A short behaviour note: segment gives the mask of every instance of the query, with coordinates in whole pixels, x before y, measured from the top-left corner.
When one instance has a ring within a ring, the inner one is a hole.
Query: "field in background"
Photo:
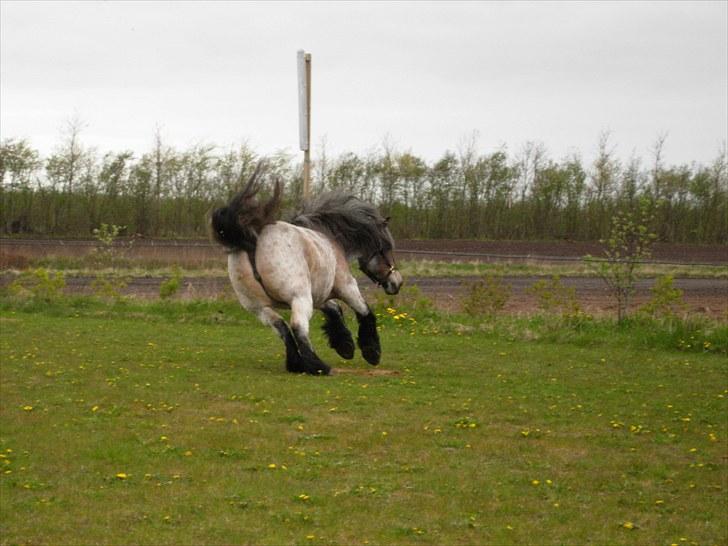
[[[579,302],[588,313],[612,315],[614,302],[606,287],[580,259],[586,254],[599,255],[602,249],[597,243],[480,241],[464,240],[404,240],[398,242],[397,256],[408,287],[416,287],[442,311],[459,311],[469,285],[479,276],[486,274],[504,277],[513,292],[504,310],[507,314],[537,312],[537,299],[527,290],[540,278],[556,275],[562,276],[564,285],[574,289]],[[107,274],[125,277],[128,285],[122,293],[147,298],[158,297],[161,284],[172,275],[176,266],[182,268],[181,287],[177,296],[185,299],[232,297],[227,277],[225,253],[221,248],[206,241],[141,239],[132,241],[119,241],[116,245],[116,267]],[[664,275],[673,275],[676,288],[682,289],[688,312],[724,319],[728,310],[728,247],[721,245],[656,244],[654,251],[654,263],[641,266],[634,309],[649,300],[655,279]],[[69,293],[89,293],[98,268],[90,265],[89,257],[97,241],[0,239],[0,276],[0,287],[12,281],[14,270],[38,266],[65,273]],[[361,281],[362,289],[371,292],[377,290],[365,279]]]
[[[0,406],[0,543],[220,544],[225,543],[288,544],[525,544],[720,544],[724,543],[728,528],[725,510],[728,368],[724,353],[713,353],[717,333],[689,334],[637,323],[623,330],[612,325],[553,326],[533,320],[485,323],[408,308],[380,309],[384,358],[380,368],[339,360],[320,337],[318,321],[312,325],[314,343],[340,373],[326,378],[295,376],[284,373],[282,347],[273,334],[231,302],[101,303],[84,298],[56,304],[3,304],[0,346],[3,397]]]
[[[397,254],[400,260],[417,261],[499,263],[543,265],[544,264],[579,263],[584,255],[600,256],[603,251],[600,243],[570,242],[491,241],[435,239],[425,240],[404,240],[397,240]],[[224,261],[224,251],[220,246],[204,240],[133,239],[118,241],[116,245],[122,258],[152,265],[176,265],[189,268],[218,268]],[[96,240],[0,238],[0,266],[12,266],[13,262],[22,264],[24,260],[37,260],[52,256],[58,258],[81,258],[89,254],[98,243]],[[654,261],[684,264],[688,266],[695,264],[728,265],[728,246],[719,244],[701,245],[656,243],[653,248]]]

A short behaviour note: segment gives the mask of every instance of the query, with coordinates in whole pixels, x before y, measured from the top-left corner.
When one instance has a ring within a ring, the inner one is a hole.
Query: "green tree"
[[[640,263],[651,256],[651,247],[656,237],[651,228],[654,218],[651,203],[645,199],[640,204],[639,210],[634,211],[619,212],[614,216],[608,239],[599,241],[604,245],[604,258],[599,261],[587,256],[586,262],[605,282],[614,296],[617,306],[617,322],[622,322],[627,316],[632,297],[635,291],[635,284]]]

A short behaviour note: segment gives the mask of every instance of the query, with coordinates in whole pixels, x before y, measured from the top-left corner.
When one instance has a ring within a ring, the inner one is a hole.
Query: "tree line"
[[[728,160],[724,148],[710,164],[666,165],[663,159],[664,138],[657,139],[648,161],[635,157],[623,163],[615,155],[606,132],[600,136],[595,160],[586,166],[577,154],[559,160],[551,159],[542,144],[528,143],[514,155],[504,149],[481,151],[474,141],[431,162],[386,144],[367,154],[346,153],[329,158],[324,151],[313,163],[313,192],[342,187],[377,205],[389,217],[395,236],[403,238],[464,238],[530,240],[596,240],[607,236],[612,218],[617,212],[635,210],[648,201],[655,216],[655,230],[662,242],[728,243]],[[211,208],[226,201],[260,160],[266,160],[268,177],[280,177],[285,183],[285,204],[292,209],[301,201],[302,165],[285,151],[262,157],[245,144],[227,150],[211,145],[194,145],[181,151],[165,144],[158,132],[149,151],[138,156],[129,151],[111,152],[101,155],[81,143],[79,125],[71,123],[54,153],[43,159],[26,139],[6,139],[0,143],[0,226],[5,233],[44,236],[87,237],[103,223],[125,226],[125,234],[152,237],[203,237],[207,235],[206,215]]]

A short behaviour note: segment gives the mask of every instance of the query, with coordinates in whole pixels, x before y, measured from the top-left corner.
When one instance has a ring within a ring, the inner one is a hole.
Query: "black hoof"
[[[374,313],[369,310],[368,314],[364,315],[357,314],[357,319],[359,323],[358,337],[357,341],[364,358],[369,364],[374,365],[379,364],[381,356],[381,346],[378,333],[376,327],[376,317]]]
[[[363,358],[371,365],[378,365],[380,361],[381,357],[381,348],[379,343],[362,346],[360,346]]]
[[[286,370],[291,373],[295,373],[298,374],[306,372],[306,367],[303,361],[297,354],[296,357],[290,357],[286,359]]]
[[[319,359],[315,360],[311,359],[306,363],[305,373],[312,375],[330,375],[331,371],[330,365],[329,366]]]
[[[343,314],[338,304],[335,309],[327,308],[322,309],[326,317],[326,320],[322,328],[329,342],[329,346],[335,350],[340,357],[349,360],[354,357],[355,349],[355,345],[351,333],[345,325]]]
[[[349,338],[341,341],[335,345],[330,341],[330,346],[335,350],[338,355],[347,360],[353,359],[355,352],[355,345],[350,333],[347,332]]]
[[[291,373],[300,374],[306,374],[319,376],[320,375],[331,375],[331,368],[322,361],[303,360],[303,358],[293,362],[286,360],[286,370]]]

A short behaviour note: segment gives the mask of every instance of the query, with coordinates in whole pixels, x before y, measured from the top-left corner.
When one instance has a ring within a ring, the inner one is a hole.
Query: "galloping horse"
[[[345,325],[342,309],[335,299],[342,300],[354,310],[358,323],[358,345],[365,360],[372,365],[378,364],[382,354],[376,323],[376,317],[362,296],[348,264],[356,259],[361,270],[390,296],[399,292],[403,278],[396,268],[393,254],[394,242],[387,226],[388,221],[371,205],[348,193],[337,191],[325,193],[305,204],[302,211],[289,222],[275,221],[281,198],[281,184],[276,180],[273,196],[264,205],[255,198],[260,190],[260,164],[244,187],[227,205],[214,211],[211,219],[213,236],[228,249],[228,273],[235,292],[242,306],[273,328],[286,344],[286,369],[292,373],[329,374],[331,369],[314,351],[309,338],[309,322],[316,308],[325,314],[324,331],[332,348],[344,359],[353,359],[355,348],[351,333]],[[276,310],[291,308],[290,327]]]

